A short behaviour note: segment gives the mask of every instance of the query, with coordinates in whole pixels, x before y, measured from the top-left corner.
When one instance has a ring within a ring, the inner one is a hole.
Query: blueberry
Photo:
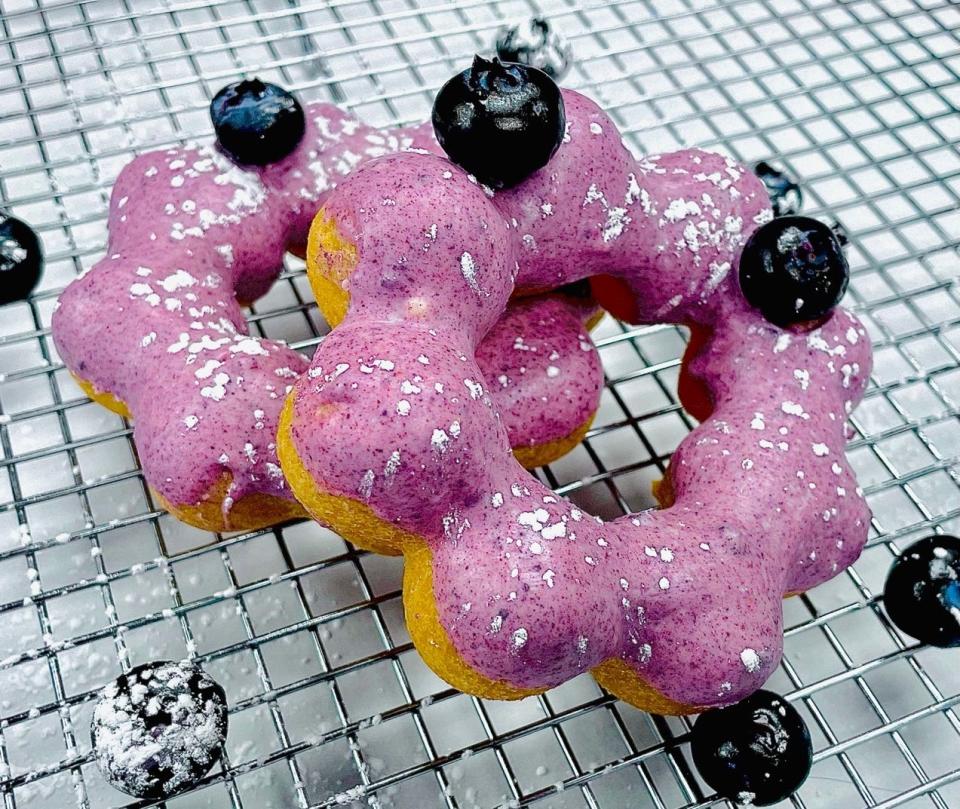
[[[849,243],[849,235],[844,225],[836,219],[830,225],[830,227],[841,247],[846,247]]]
[[[787,216],[776,218],[757,229],[748,240],[740,257],[739,278],[742,292],[751,305],[760,309],[765,318],[776,325],[783,326],[817,320],[830,312],[843,296],[849,280],[849,268],[840,243],[831,228],[821,222],[807,217]]]
[[[755,166],[754,171],[757,176],[763,183],[767,189],[775,217],[797,214],[801,210],[803,199],[802,192],[798,184],[782,171],[773,167],[769,163],[762,161]]]
[[[812,766],[812,744],[807,727],[799,713],[788,703],[772,692],[761,690],[735,705],[705,712],[696,719],[691,738],[691,751],[694,762],[702,778],[722,796],[734,801],[764,806],[782,801],[797,790],[806,779]]]
[[[228,85],[219,91],[210,103],[211,118],[221,149],[239,164],[263,166],[280,160],[290,154],[300,142],[305,132],[305,115],[297,99],[289,92],[275,85],[254,78]]]
[[[207,772],[220,757],[227,730],[226,696],[222,687],[191,662],[160,661],[137,666],[104,689],[94,709],[91,734],[96,761],[105,779],[116,788],[136,797],[156,800],[170,796],[190,786]]]
[[[559,34],[553,31],[547,20],[539,17],[535,17],[514,25],[502,28],[497,35],[495,43],[496,52],[501,61],[525,64],[541,70],[558,81],[568,70],[572,53],[570,46]]]
[[[884,586],[884,603],[891,621],[905,633],[922,642],[941,647],[960,646],[960,538],[946,535],[936,535],[921,540],[908,547],[892,565]]]
[[[452,160],[485,184],[498,188],[515,185],[547,164],[561,143],[565,132],[565,117],[563,101],[558,86],[542,71],[523,65],[502,63],[496,58],[490,61],[477,56],[470,68],[450,79],[440,90],[435,100],[432,118],[438,142]]]
[[[41,276],[43,268],[43,252],[41,244],[35,232],[23,221],[6,215],[0,212],[0,305],[26,299],[37,284]]]

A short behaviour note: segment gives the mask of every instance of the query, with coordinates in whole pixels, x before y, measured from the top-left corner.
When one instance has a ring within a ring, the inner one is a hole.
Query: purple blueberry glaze
[[[583,324],[594,308],[593,304],[558,295],[547,297],[537,296],[513,299],[500,320],[481,342],[476,352],[476,361],[489,385],[491,396],[507,430],[511,447],[532,446],[567,436],[595,414],[603,384],[603,372],[599,356]]]
[[[258,169],[242,169],[210,146],[177,148],[141,155],[124,168],[116,182],[110,201],[108,255],[64,291],[53,319],[53,336],[63,361],[75,375],[124,401],[134,418],[134,435],[144,474],[150,485],[174,505],[192,505],[203,499],[226,471],[233,480],[222,510],[226,527],[233,501],[257,492],[292,499],[276,458],[275,432],[285,391],[308,366],[304,357],[278,342],[251,336],[237,299],[250,302],[266,292],[280,270],[285,249],[304,246],[310,222],[331,188],[361,163],[383,154],[412,149],[439,151],[429,124],[390,132],[367,127],[334,106],[320,103],[307,106],[307,132],[296,151],[280,162]],[[584,306],[572,301],[539,299],[508,312],[503,329],[494,329],[489,340],[502,347],[486,350],[493,365],[513,381],[507,425],[520,442],[541,443],[566,436],[595,412],[600,392],[599,363],[594,350],[579,351]],[[520,378],[511,341],[526,327],[534,329],[546,355],[559,352],[566,388],[574,390],[575,406],[565,405],[566,431],[542,416],[541,398],[554,396],[560,381],[538,376]],[[552,318],[556,329],[551,335],[533,323]]]
[[[367,503],[380,518],[424,538],[433,554],[434,588],[440,619],[461,658],[486,677],[529,689],[556,685],[611,658],[620,658],[660,693],[689,707],[733,703],[759,687],[779,662],[782,648],[782,596],[829,579],[858,556],[867,535],[868,510],[844,456],[846,416],[862,395],[872,361],[869,340],[854,316],[839,308],[820,327],[805,333],[782,332],[746,304],[737,287],[735,270],[743,240],[771,215],[766,191],[756,177],[724,157],[692,149],[637,161],[629,155],[609,117],[583,96],[566,91],[568,136],[551,163],[516,188],[492,194],[440,156],[409,154],[372,160],[328,196],[325,209],[358,250],[359,263],[345,283],[352,299],[346,320],[317,348],[310,373],[295,384],[291,439],[318,488]],[[628,285],[635,321],[697,323],[712,330],[712,337],[688,368],[707,385],[716,405],[713,415],[683,440],[670,462],[675,505],[603,523],[553,494],[516,464],[490,392],[498,386],[476,363],[479,342],[517,286],[536,288],[571,282],[592,274],[610,274]],[[415,397],[402,392],[412,373],[423,378]],[[437,235],[425,250],[421,237],[425,223]]]

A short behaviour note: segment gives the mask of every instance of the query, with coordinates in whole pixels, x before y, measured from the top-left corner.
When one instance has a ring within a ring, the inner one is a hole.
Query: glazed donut
[[[589,670],[606,689],[639,708],[658,713],[686,713],[737,701],[760,687],[777,665],[782,651],[782,598],[823,582],[856,559],[867,536],[868,510],[844,455],[846,415],[862,395],[872,361],[868,337],[853,314],[838,308],[815,324],[775,327],[744,299],[736,272],[746,240],[772,219],[768,196],[755,176],[729,158],[693,149],[635,160],[608,115],[584,96],[565,90],[566,136],[548,164],[517,185],[490,193],[453,163],[437,155],[401,154],[368,162],[331,192],[313,225],[307,259],[310,274],[325,277],[324,296],[339,290],[342,322],[327,336],[286,401],[278,435],[280,459],[291,488],[312,515],[364,549],[405,555],[404,604],[410,634],[427,664],[447,682],[473,695],[506,699],[536,694]],[[601,305],[634,323],[685,323],[698,335],[684,359],[684,397],[704,421],[679,444],[658,494],[664,508],[604,521],[584,513],[527,474],[512,454],[492,396],[497,387],[478,364],[482,341],[517,286],[539,289],[590,277]],[[402,393],[414,373],[423,379],[416,397]],[[370,355],[389,361],[366,374]],[[398,273],[415,255],[416,273]]]
[[[185,522],[213,531],[253,529],[304,514],[286,486],[276,455],[275,433],[284,394],[307,366],[305,358],[279,342],[251,335],[239,302],[251,302],[267,291],[281,268],[285,249],[303,254],[309,224],[330,188],[362,162],[392,152],[415,149],[439,151],[431,129],[423,126],[384,132],[364,125],[331,104],[319,103],[306,106],[305,135],[290,156],[264,167],[241,168],[211,145],[171,149],[139,155],[118,176],[110,202],[108,255],[63,291],[51,328],[59,354],[88,396],[134,422],[134,438],[144,475],[158,502]],[[567,295],[549,295],[511,304],[483,344],[485,371],[498,380],[505,425],[523,463],[531,466],[551,462],[580,441],[598,405],[603,380],[599,360],[584,328],[600,311],[593,302]],[[563,401],[563,406],[545,418],[542,405],[545,398]],[[528,350],[514,350],[518,339]]]

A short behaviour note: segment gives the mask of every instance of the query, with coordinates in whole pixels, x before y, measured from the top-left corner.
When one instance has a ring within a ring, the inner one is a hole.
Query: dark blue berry
[[[775,216],[783,216],[796,214],[801,210],[803,199],[802,192],[798,184],[782,171],[773,167],[769,163],[762,161],[755,166],[754,172],[763,183],[767,189]]]
[[[94,709],[91,727],[91,738],[97,763],[105,779],[116,788],[136,797],[155,800],[165,798],[191,786],[219,760],[228,725],[226,699],[224,689],[190,661],[160,661],[137,666],[104,689]]]
[[[849,243],[849,235],[844,225],[836,219],[830,225],[831,229],[838,241],[841,247],[846,247]]]
[[[286,90],[255,78],[228,85],[219,91],[211,102],[210,109],[212,121],[221,149],[239,164],[263,166],[280,160],[288,155],[297,147],[305,132],[305,118],[303,110],[296,98]]]
[[[936,535],[921,540],[908,547],[892,565],[884,587],[884,604],[892,622],[905,633],[922,642],[941,647],[960,646],[960,538],[946,535]]]
[[[842,298],[849,280],[849,267],[838,239],[830,227],[809,217],[786,216],[774,219],[756,230],[745,245],[740,259],[739,276],[741,290],[750,304],[759,309],[767,320],[779,326],[786,326],[820,319],[831,311]]]
[[[0,305],[26,299],[37,284],[41,276],[43,268],[43,251],[40,241],[33,229],[19,219],[7,216],[0,211]]]
[[[553,30],[545,18],[535,17],[520,23],[503,28],[498,32],[495,44],[496,54],[502,61],[524,64],[541,70],[558,81],[568,70],[572,52],[569,44],[557,33]]]
[[[499,188],[515,185],[546,165],[561,143],[565,132],[565,115],[563,102],[558,86],[542,71],[519,64],[503,64],[497,59],[489,61],[477,56],[469,69],[453,77],[441,88],[434,103],[432,119],[438,141],[451,160],[489,186]]]
[[[812,743],[805,723],[797,711],[787,702],[772,692],[761,690],[735,705],[705,712],[696,719],[691,738],[691,754],[701,777],[722,796],[737,802],[764,806],[782,801],[797,790],[806,779],[812,766]]]

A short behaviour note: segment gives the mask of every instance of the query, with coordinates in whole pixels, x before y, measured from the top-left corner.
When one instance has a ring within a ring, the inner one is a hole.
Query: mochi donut
[[[403,596],[409,633],[427,664],[450,685],[485,698],[514,699],[542,692],[588,670],[614,695],[646,711],[678,715],[738,701],[759,688],[778,664],[782,651],[782,598],[824,582],[856,559],[866,539],[869,512],[844,455],[846,417],[862,395],[872,362],[869,340],[856,317],[838,306],[812,322],[777,326],[747,301],[737,279],[757,257],[745,255],[771,227],[780,233],[777,250],[814,261],[799,225],[773,220],[767,193],[756,177],[729,158],[694,149],[635,160],[611,120],[594,102],[569,89],[561,94],[566,132],[550,162],[518,183],[490,193],[457,165],[435,154],[402,153],[367,162],[330,193],[312,226],[308,272],[325,278],[324,295],[339,289],[341,318],[287,398],[277,437],[281,464],[293,491],[312,516],[364,549],[405,556]],[[480,366],[484,339],[516,287],[547,288],[590,276],[601,305],[634,323],[675,323],[689,326],[698,337],[684,358],[684,396],[703,420],[677,447],[658,492],[663,508],[603,521],[559,497],[524,470],[511,450],[493,379]],[[789,302],[799,314],[811,304],[799,297]],[[515,75],[508,84],[537,99]],[[487,87],[467,70],[465,84]],[[415,375],[419,392],[405,393]]]
[[[186,523],[213,531],[254,529],[304,514],[285,482],[276,456],[275,435],[284,394],[307,367],[305,358],[282,343],[251,334],[240,305],[264,295],[278,274],[285,250],[303,253],[310,221],[336,182],[366,160],[401,150],[439,150],[428,125],[386,132],[366,126],[331,104],[306,105],[303,136],[289,156],[265,166],[239,166],[211,144],[141,154],[122,170],[113,189],[108,218],[108,255],[64,290],[52,323],[53,338],[62,359],[89,397],[133,421],[134,439],[144,475],[158,502]],[[498,382],[493,396],[502,402],[503,422],[523,464],[549,463],[580,441],[597,409],[602,383],[600,361],[585,329],[600,311],[590,299],[552,293],[501,307],[501,319],[483,343],[483,368]]]

